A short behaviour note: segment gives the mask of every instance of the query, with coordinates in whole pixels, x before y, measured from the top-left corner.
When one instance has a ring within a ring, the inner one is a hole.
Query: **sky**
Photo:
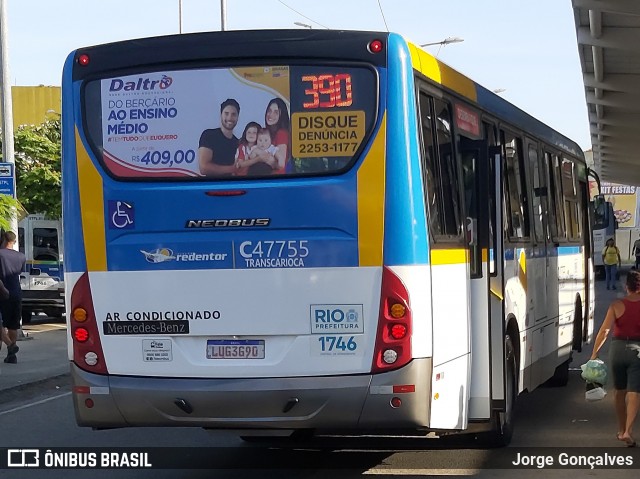
[[[578,51],[571,0],[410,0],[226,0],[226,30],[285,28],[302,28],[294,22],[304,23],[314,28],[385,31],[398,32],[416,44],[437,42],[449,37],[462,37],[465,42],[425,48],[440,60],[491,90],[503,89],[501,96],[578,143],[585,150],[591,148],[587,110]],[[63,65],[68,54],[77,48],[115,41],[152,36],[203,31],[221,30],[221,0],[5,0],[9,72],[13,86],[60,85]],[[178,12],[182,3],[182,23]]]

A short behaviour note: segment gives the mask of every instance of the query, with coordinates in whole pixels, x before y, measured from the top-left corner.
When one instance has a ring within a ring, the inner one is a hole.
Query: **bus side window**
[[[57,229],[53,228],[33,228],[33,259],[43,261],[58,261],[59,257]]]
[[[580,241],[582,233],[581,223],[580,202],[577,179],[576,177],[575,164],[570,159],[562,158],[561,166],[563,193],[563,200],[565,215],[567,234],[568,239],[575,241]]]
[[[563,203],[563,197],[560,173],[560,165],[558,156],[547,154],[549,158],[549,177],[550,183],[552,209],[555,213],[555,226],[552,237],[554,242],[558,243],[566,240],[566,233],[564,211],[562,201]]]
[[[443,204],[442,206],[445,234],[449,236],[460,236],[462,224],[461,218],[460,185],[458,177],[458,170],[456,158],[453,145],[453,134],[451,128],[452,122],[451,107],[447,102],[438,99],[434,99],[434,103],[436,114],[436,137],[438,145],[438,155]]]
[[[457,165],[453,147],[453,137],[451,129],[451,111],[448,103],[441,100],[435,99],[425,93],[419,92],[419,103],[422,145],[422,172],[425,191],[425,199],[428,209],[428,222],[430,230],[435,237],[461,237],[462,231],[460,192]],[[433,115],[434,107],[437,114]]]
[[[506,191],[507,211],[507,216],[505,224],[509,238],[516,241],[528,238],[530,233],[529,211],[525,172],[522,153],[522,144],[521,139],[508,132],[502,131],[503,139],[502,143],[504,146]]]
[[[430,97],[422,92],[419,92],[419,108],[422,142],[421,160],[424,194],[427,210],[427,215],[429,228],[432,234],[437,236],[443,234],[440,218],[440,202],[441,193],[439,185],[436,181],[437,175],[435,160],[434,142]]]
[[[536,244],[543,244],[545,240],[544,225],[544,219],[546,215],[546,190],[544,182],[544,175],[541,175],[537,150],[536,145],[530,143],[528,146],[528,156],[530,165],[531,178],[533,193],[532,197],[534,236]]]

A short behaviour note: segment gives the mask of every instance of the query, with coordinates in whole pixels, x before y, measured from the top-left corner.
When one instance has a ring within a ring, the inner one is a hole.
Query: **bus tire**
[[[22,308],[21,313],[21,317],[22,323],[23,325],[31,323],[33,312],[31,308]]]
[[[508,332],[505,336],[505,406],[504,411],[496,411],[494,414],[494,427],[484,442],[488,447],[503,447],[509,445],[513,435],[515,415],[515,406],[518,393],[517,380],[517,359],[513,343]]]

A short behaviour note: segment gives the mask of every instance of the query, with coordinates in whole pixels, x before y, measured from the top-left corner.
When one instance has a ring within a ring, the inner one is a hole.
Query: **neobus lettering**
[[[298,117],[298,129],[319,129],[350,128],[354,128],[358,127],[358,116],[354,114],[355,115],[343,115],[315,116],[311,117],[301,116]]]

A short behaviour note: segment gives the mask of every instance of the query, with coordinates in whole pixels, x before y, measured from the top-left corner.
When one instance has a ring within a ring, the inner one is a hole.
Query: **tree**
[[[61,217],[61,127],[60,118],[46,120],[42,125],[22,125],[14,133],[14,144],[16,168],[17,197],[29,213],[41,213],[50,218],[56,219]]]
[[[11,196],[4,194],[0,194],[0,228],[4,230],[11,230],[10,220],[17,215],[16,213],[20,207],[18,201]]]

